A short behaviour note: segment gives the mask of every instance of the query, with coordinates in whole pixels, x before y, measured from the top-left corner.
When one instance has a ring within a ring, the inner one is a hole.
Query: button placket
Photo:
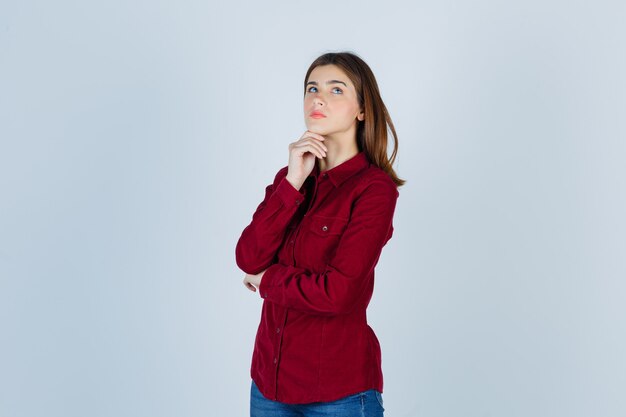
[[[274,375],[275,380],[277,382],[279,369],[278,360],[280,358],[282,346],[282,341],[284,332],[280,331],[285,327],[287,320],[288,315],[288,311],[286,311],[282,321],[282,327],[280,327],[280,323],[276,323],[279,325],[276,328],[276,347],[273,362],[275,366],[275,370]],[[275,390],[275,397],[277,399],[278,387],[276,383]]]

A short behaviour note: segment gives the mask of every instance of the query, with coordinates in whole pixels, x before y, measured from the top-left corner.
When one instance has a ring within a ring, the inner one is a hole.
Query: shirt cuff
[[[287,207],[295,206],[299,206],[304,200],[304,195],[299,191],[285,178],[283,178],[279,183],[276,188],[275,192],[280,198]]]
[[[268,301],[277,300],[277,297],[279,297],[280,288],[276,284],[276,278],[274,273],[279,266],[278,264],[273,264],[264,273],[259,286],[259,293],[260,297]]]

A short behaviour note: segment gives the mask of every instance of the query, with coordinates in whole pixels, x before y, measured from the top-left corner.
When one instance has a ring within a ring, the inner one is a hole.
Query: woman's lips
[[[322,113],[316,112],[314,112],[310,114],[310,117],[316,119],[325,118],[326,116]]]

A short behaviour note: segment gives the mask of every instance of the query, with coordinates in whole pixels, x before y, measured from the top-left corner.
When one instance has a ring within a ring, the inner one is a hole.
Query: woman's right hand
[[[289,144],[289,155],[288,172],[286,178],[295,189],[299,190],[308,176],[311,172],[315,164],[315,158],[322,158],[326,157],[327,148],[323,143],[325,137],[307,130],[296,142]]]

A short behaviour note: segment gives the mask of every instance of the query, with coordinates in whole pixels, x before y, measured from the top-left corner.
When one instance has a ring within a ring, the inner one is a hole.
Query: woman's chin
[[[327,129],[325,129],[315,125],[316,124],[307,124],[307,130],[317,134],[324,135],[328,133]]]

